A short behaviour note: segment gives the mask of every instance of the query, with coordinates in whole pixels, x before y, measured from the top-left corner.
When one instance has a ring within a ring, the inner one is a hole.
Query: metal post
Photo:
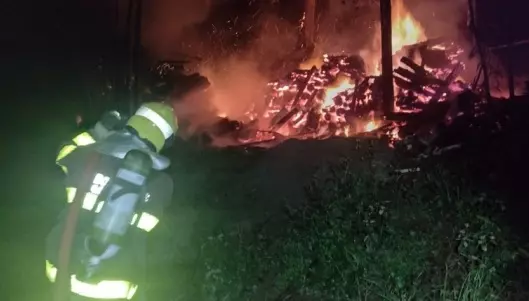
[[[382,66],[382,84],[383,106],[383,112],[386,118],[390,118],[394,112],[394,101],[393,68],[392,55],[393,57],[392,44],[392,17],[391,0],[380,0],[380,9],[381,31],[381,50],[382,56],[381,60]]]

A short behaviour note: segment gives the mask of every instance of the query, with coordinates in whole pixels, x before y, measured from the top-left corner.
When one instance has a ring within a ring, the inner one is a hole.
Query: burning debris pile
[[[283,78],[269,83],[267,92],[263,98],[267,108],[264,112],[248,111],[244,120],[235,121],[224,118],[217,124],[217,129],[213,134],[221,144],[245,144],[278,143],[287,138],[306,139],[321,139],[333,136],[348,136],[371,134],[384,134],[390,136],[392,140],[399,139],[399,130],[404,123],[386,120],[381,117],[382,94],[381,89],[381,77],[377,74],[367,74],[365,61],[359,55],[324,55],[320,68],[314,66],[308,70],[304,69],[291,72]],[[439,38],[404,47],[395,53],[394,58],[397,66],[394,71],[396,113],[417,114],[423,111],[429,106],[444,102],[455,92],[461,91],[467,88],[465,83],[458,79],[458,75],[464,68],[461,58],[462,50],[453,43]]]

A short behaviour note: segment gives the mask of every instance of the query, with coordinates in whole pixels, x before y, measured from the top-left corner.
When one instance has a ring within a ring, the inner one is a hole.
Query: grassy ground
[[[500,300],[508,283],[505,277],[506,268],[516,260],[516,252],[505,231],[495,220],[497,213],[501,212],[501,204],[482,195],[473,194],[465,188],[463,183],[454,183],[450,176],[438,170],[421,174],[420,177],[378,179],[369,174],[359,174],[349,168],[349,163],[345,162],[321,178],[316,179],[308,195],[311,204],[289,212],[289,219],[280,225],[272,224],[255,231],[244,231],[237,229],[227,232],[220,232],[208,239],[203,246],[205,260],[203,290],[206,300],[285,300],[294,295],[296,300]]]
[[[500,221],[503,214],[501,203],[472,189],[462,178],[438,168],[428,168],[419,173],[398,177],[388,175],[390,159],[387,150],[370,142],[351,139],[331,139],[326,141],[290,141],[273,149],[262,151],[235,149],[210,150],[198,148],[188,143],[179,143],[169,152],[174,164],[171,170],[176,186],[174,205],[165,215],[159,230],[153,233],[151,293],[158,300],[466,300],[503,300],[511,294],[511,270],[520,263],[515,241]],[[15,268],[6,279],[6,300],[44,300],[48,288],[42,272],[43,241],[61,206],[60,172],[54,168],[51,158],[60,139],[49,133],[60,131],[62,125],[43,122],[39,130],[29,129],[26,137],[41,147],[37,150],[21,140],[12,146],[19,154],[32,160],[10,162],[9,194],[2,207],[5,239],[2,249]],[[15,189],[25,183],[27,189]]]
[[[202,280],[192,277],[199,277],[204,258],[201,254],[201,247],[203,240],[221,230],[228,232],[234,229],[254,229],[264,223],[277,223],[282,222],[285,207],[298,208],[306,202],[305,193],[305,186],[311,182],[313,174],[326,162],[336,163],[341,156],[348,153],[357,154],[356,168],[365,168],[368,162],[361,160],[360,148],[366,147],[374,141],[349,139],[330,139],[326,141],[291,141],[270,150],[242,149],[229,149],[211,150],[197,148],[187,143],[176,144],[170,153],[173,163],[172,172],[176,188],[174,199],[175,205],[165,216],[167,221],[156,234],[154,241],[160,241],[152,257],[157,266],[153,268],[155,273],[165,270],[167,274],[162,277],[156,277],[155,285],[157,290],[166,289],[168,294],[172,294],[169,288],[180,287],[182,292],[201,290]],[[388,154],[387,148],[379,147],[380,151],[377,160],[387,160],[383,154]],[[171,269],[163,269],[169,265],[173,264]]]
[[[504,203],[473,190],[462,178],[439,167],[427,167],[421,172],[404,176],[389,175],[374,164],[358,165],[359,161],[373,163],[373,153],[357,151],[342,160],[320,165],[306,187],[303,203],[256,204],[248,200],[238,202],[233,194],[231,206],[224,201],[224,211],[209,205],[181,205],[174,207],[179,214],[169,214],[168,226],[161,236],[174,245],[161,248],[167,256],[157,268],[157,272],[166,271],[161,278],[156,277],[158,291],[165,287],[165,293],[176,300],[452,300],[503,300],[510,296],[514,286],[511,282],[512,268],[518,264],[518,252],[517,243],[507,228],[500,222],[505,210]],[[223,154],[224,161],[215,165],[217,172],[202,173],[204,177],[217,183],[219,191],[235,192],[240,190],[230,173],[219,172],[219,165],[229,166],[245,157],[240,154],[230,159]],[[253,169],[252,162],[263,156],[246,157],[245,169]],[[187,245],[189,255],[185,261],[181,251],[183,241],[188,241]],[[193,242],[183,234],[193,228]],[[193,227],[181,217],[189,218],[194,215]],[[259,207],[258,213],[250,214],[252,205]],[[215,195],[214,188],[208,195]],[[274,192],[281,195],[281,188]]]
[[[370,142],[351,139],[331,139],[324,141],[289,141],[273,149],[262,151],[235,149],[210,150],[198,148],[188,143],[177,143],[169,154],[174,162],[171,171],[176,187],[174,205],[165,215],[159,230],[153,233],[151,293],[158,300],[474,300],[503,300],[512,295],[512,269],[521,263],[516,243],[502,221],[502,203],[473,190],[460,174],[455,175],[438,168],[427,168],[421,172],[399,177],[388,175],[391,152]],[[7,179],[10,188],[2,206],[5,240],[1,248],[15,267],[5,280],[6,300],[47,300],[44,296],[49,289],[42,273],[43,241],[61,206],[61,178],[51,159],[62,134],[68,134],[63,125],[44,120],[37,127],[27,129],[23,136],[28,138],[11,144],[14,153],[28,160],[12,160],[7,166],[12,172]],[[497,145],[505,145],[507,140],[500,140]]]

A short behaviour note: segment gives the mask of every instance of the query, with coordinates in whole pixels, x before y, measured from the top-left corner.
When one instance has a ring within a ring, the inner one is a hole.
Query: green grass
[[[498,222],[504,208],[501,202],[472,191],[462,179],[437,168],[403,176],[380,177],[371,171],[353,171],[351,162],[345,161],[337,166],[326,168],[316,175],[312,184],[307,189],[307,204],[300,208],[286,210],[284,216],[279,216],[265,224],[243,229],[238,227],[220,230],[203,241],[198,262],[199,268],[194,270],[195,295],[194,300],[378,300],[441,300],[446,301],[503,300],[510,286],[506,273],[518,257],[515,246],[508,231]]]

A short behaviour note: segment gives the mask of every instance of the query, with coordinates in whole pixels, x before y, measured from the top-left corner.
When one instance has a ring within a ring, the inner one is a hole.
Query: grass
[[[307,189],[307,204],[300,208],[286,210],[284,216],[251,228],[222,229],[202,241],[198,271],[194,272],[194,280],[199,297],[195,296],[194,300],[439,300],[445,301],[490,300],[503,300],[510,286],[506,273],[518,258],[515,244],[508,231],[498,222],[504,210],[503,203],[469,189],[465,181],[437,167],[405,176],[381,177],[368,170],[363,172],[351,169],[352,163],[345,160],[340,164],[325,168],[315,176],[313,182]]]

